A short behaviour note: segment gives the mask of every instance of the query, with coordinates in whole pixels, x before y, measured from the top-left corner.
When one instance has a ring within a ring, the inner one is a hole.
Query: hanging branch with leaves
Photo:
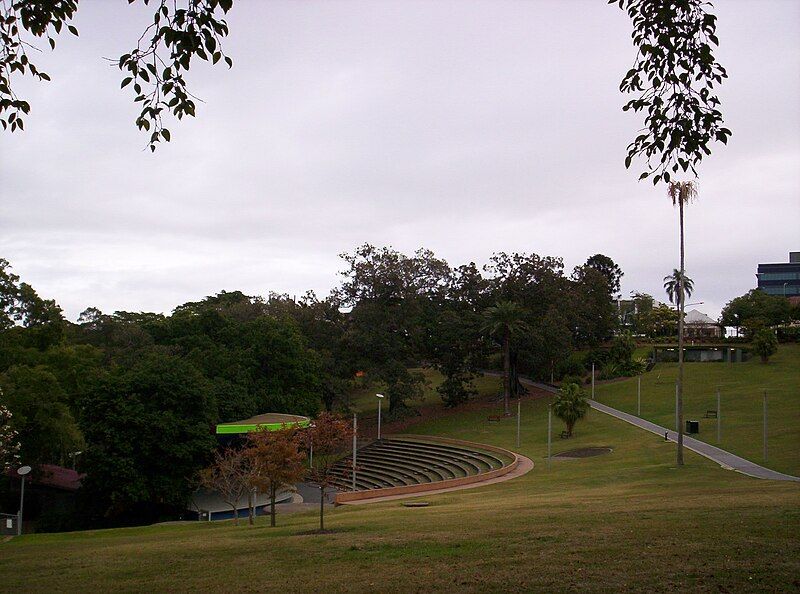
[[[169,141],[171,136],[163,121],[164,115],[170,114],[178,119],[195,115],[197,98],[189,92],[184,76],[195,57],[215,64],[222,60],[231,68],[233,61],[222,50],[222,39],[228,35],[228,26],[223,17],[232,8],[233,0],[138,0],[145,5],[154,7],[153,22],[145,30],[132,51],[110,61],[125,73],[120,87],[130,87],[135,93],[134,102],[143,105],[135,121],[136,127],[150,134],[147,146],[153,151],[161,140]],[[42,51],[31,42],[38,38],[47,39],[50,48],[55,50],[57,37],[65,28],[78,37],[78,29],[70,23],[78,8],[78,0],[0,0],[0,124],[6,131],[24,130],[24,117],[31,112],[30,104],[14,92],[12,80],[16,74],[28,74],[42,81],[50,81],[50,76],[37,68],[31,59],[31,53]],[[133,5],[137,0],[128,0]]]
[[[162,119],[164,113],[171,113],[180,120],[185,116],[195,116],[196,109],[195,98],[187,89],[184,73],[189,70],[192,58],[196,57],[214,64],[222,60],[232,68],[232,59],[223,53],[221,39],[228,35],[228,26],[225,20],[216,17],[218,12],[227,13],[232,6],[233,0],[190,0],[185,8],[178,8],[176,0],[160,0],[151,25],[144,31],[135,49],[121,56],[117,62],[119,69],[127,73],[121,84],[122,89],[130,84],[135,94],[134,101],[143,105],[136,122],[137,127],[150,133],[149,147],[153,152],[161,139],[169,141],[171,136]],[[146,5],[151,0],[142,0]],[[128,0],[131,4],[137,0]]]
[[[623,111],[646,112],[645,126],[627,149],[626,168],[637,157],[644,157],[648,166],[639,179],[651,178],[654,184],[670,181],[675,173],[691,171],[696,177],[696,168],[710,151],[709,144],[715,141],[727,142],[731,131],[723,126],[723,119],[715,87],[728,77],[726,71],[715,59],[712,48],[719,44],[716,34],[716,17],[706,10],[713,5],[703,0],[608,0],[627,12],[633,23],[632,41],[638,50],[634,66],[627,72],[620,85],[621,92],[639,94],[623,106]]]

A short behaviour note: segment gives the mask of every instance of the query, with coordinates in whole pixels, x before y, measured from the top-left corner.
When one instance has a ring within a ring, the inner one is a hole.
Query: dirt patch
[[[605,446],[603,447],[595,447],[581,448],[559,453],[553,456],[554,458],[569,459],[578,459],[592,457],[612,453],[613,448]]]

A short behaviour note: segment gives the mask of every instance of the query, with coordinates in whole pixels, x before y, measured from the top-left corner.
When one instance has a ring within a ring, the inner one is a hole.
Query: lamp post
[[[312,431],[309,432],[309,467],[313,469],[313,429],[317,426],[313,422],[309,424],[309,427]]]
[[[355,491],[356,489],[356,479],[357,457],[357,416],[354,412],[353,419],[353,426],[352,449],[352,490]]]
[[[23,508],[24,504],[24,500],[25,478],[32,470],[30,466],[22,466],[17,470],[17,474],[21,477],[21,485],[20,502],[18,514],[17,533],[18,536],[22,534]]]
[[[382,400],[385,396],[382,394],[376,394],[378,401],[378,413],[377,436],[377,440],[380,441],[381,439],[381,410]]]

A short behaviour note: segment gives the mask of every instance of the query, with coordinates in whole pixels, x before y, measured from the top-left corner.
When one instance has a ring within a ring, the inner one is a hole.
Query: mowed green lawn
[[[230,522],[185,524],[67,534],[26,536],[0,545],[0,591],[173,591],[400,592],[629,591],[795,591],[800,585],[800,485],[754,479],[726,470],[690,452],[685,468],[674,467],[674,444],[594,411],[578,424],[575,438],[555,441],[554,452],[586,446],[610,446],[614,453],[594,458],[554,461],[549,471],[546,462],[547,399],[523,402],[522,451],[537,464],[530,474],[501,484],[425,497],[430,508],[404,508],[398,501],[360,506],[345,506],[328,511],[326,525],[336,532],[324,535],[306,534],[317,525],[314,513],[279,516],[279,526],[271,530],[261,519],[256,527],[234,526]],[[516,420],[488,423],[486,410],[460,413],[413,428],[413,432],[448,435],[515,449]],[[554,421],[554,434],[562,427]]]
[[[745,363],[686,363],[685,369],[684,411],[686,419],[699,420],[701,432],[695,437],[776,470],[800,476],[800,345],[786,344],[764,365],[757,356]],[[641,416],[673,430],[675,423],[675,384],[677,373],[677,364],[657,364],[653,371],[642,376]],[[601,402],[633,414],[637,414],[637,379],[633,379],[596,386],[596,398]],[[717,442],[717,419],[705,418],[706,410],[716,410],[716,390],[718,386],[721,394],[721,442]],[[767,390],[768,454],[766,463],[763,458],[763,391]]]
[[[441,373],[431,368],[416,368],[409,371],[422,373],[425,379],[422,398],[408,401],[408,405],[413,408],[442,404],[441,396],[436,389],[442,382],[444,378]],[[375,383],[369,383],[362,386],[350,393],[350,406],[356,412],[377,416],[377,404],[376,393],[380,393],[383,389],[382,385]],[[502,391],[502,386],[496,378],[492,377],[479,376],[474,379],[473,386],[480,396],[500,395]],[[385,413],[388,406],[388,401],[384,401],[382,406]]]

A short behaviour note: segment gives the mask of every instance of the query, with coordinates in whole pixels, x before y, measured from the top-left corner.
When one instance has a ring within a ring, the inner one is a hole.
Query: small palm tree
[[[684,206],[697,198],[697,184],[691,180],[686,182],[670,182],[668,190],[668,195],[674,205],[679,206],[680,250],[680,267],[676,278],[677,286],[674,294],[677,298],[677,307],[679,311],[678,324],[678,372],[676,412],[678,424],[677,465],[681,467],[684,463],[683,454],[683,381],[684,372],[683,349],[683,333],[685,296],[691,293],[691,286],[686,284],[685,267],[684,224]]]
[[[664,288],[671,303],[675,304],[678,309],[680,308],[680,304],[678,300],[679,296],[679,288],[681,284],[681,273],[678,269],[674,269],[672,274],[664,277]],[[684,295],[683,302],[693,294],[693,281],[684,273],[682,278]]]
[[[589,404],[585,393],[577,383],[569,383],[562,387],[555,398],[553,404],[553,413],[566,424],[567,432],[568,436],[572,436],[574,426],[576,422],[585,416],[589,408]]]
[[[510,301],[502,301],[484,311],[484,322],[482,328],[483,332],[495,337],[499,337],[502,343],[504,370],[503,378],[504,384],[504,414],[510,415],[509,401],[510,395],[510,345],[512,336],[527,331],[529,327],[524,320],[524,309],[515,303]]]

